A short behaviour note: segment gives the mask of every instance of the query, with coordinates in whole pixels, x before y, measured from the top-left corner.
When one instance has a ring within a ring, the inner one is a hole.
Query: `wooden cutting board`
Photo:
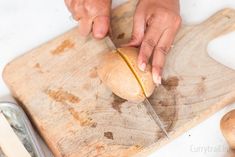
[[[97,76],[96,69],[99,60],[99,56],[113,48],[108,38],[99,41],[91,38],[91,37],[84,39],[78,36],[77,28],[70,31],[17,58],[6,66],[4,73],[4,79],[15,97],[21,102],[37,128],[53,152],[56,157],[91,157],[95,156],[106,157],[115,157],[119,156],[124,157],[135,155],[140,156],[146,156],[160,147],[207,118],[214,113],[226,105],[235,101],[235,72],[219,64],[208,57],[206,50],[207,45],[209,41],[218,36],[234,30],[235,28],[235,11],[227,9],[218,13],[202,24],[195,26],[184,26],[180,31],[176,39],[174,47],[168,57],[164,72],[163,85],[156,89],[150,100],[157,113],[159,114],[171,138],[167,140],[153,120],[147,115],[145,107],[141,104],[134,104],[121,99],[116,96],[104,86]],[[112,20],[113,35],[112,39],[117,46],[127,41],[130,37],[133,13],[136,5],[136,1],[130,1],[130,2],[118,8],[113,11]]]

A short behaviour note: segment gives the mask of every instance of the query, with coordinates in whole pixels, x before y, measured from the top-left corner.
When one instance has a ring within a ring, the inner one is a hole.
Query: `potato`
[[[148,65],[144,73],[138,68],[137,64],[138,52],[138,48],[126,47],[124,48],[120,48],[114,51],[105,53],[97,70],[100,78],[105,85],[111,89],[113,93],[124,99],[135,102],[141,102],[146,98],[144,97],[149,97],[153,93],[155,86],[152,79],[151,71],[151,67],[152,66]]]
[[[227,141],[231,148],[231,149],[235,149],[235,110],[233,110],[229,112],[225,115],[223,117],[220,122],[220,126],[222,133]]]

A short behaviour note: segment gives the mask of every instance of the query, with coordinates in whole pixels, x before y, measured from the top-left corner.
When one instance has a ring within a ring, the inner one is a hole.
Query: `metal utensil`
[[[145,99],[143,104],[144,104],[147,110],[148,115],[152,116],[151,117],[159,127],[169,140],[169,136],[166,130],[165,129],[163,124],[159,117],[153,108],[151,104],[147,98]]]
[[[32,157],[45,157],[44,153],[38,142],[34,131],[26,115],[21,107],[15,103],[9,102],[0,102],[0,111],[6,118],[10,124],[12,128],[16,134],[22,142],[25,147]],[[1,150],[0,152],[0,157],[1,155]]]

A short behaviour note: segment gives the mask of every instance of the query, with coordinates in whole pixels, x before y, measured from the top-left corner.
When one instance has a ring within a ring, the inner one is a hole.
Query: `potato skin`
[[[135,77],[132,73],[128,66],[117,52],[108,52],[102,57],[101,62],[97,69],[98,75],[99,77],[106,86],[114,93],[118,96],[124,99],[134,102],[140,102],[144,100],[144,94]]]
[[[155,86],[152,79],[151,70],[150,72],[151,67],[149,65],[147,68],[146,72],[144,72],[140,71],[137,65],[138,49],[134,48],[130,48],[129,47],[125,48],[120,48],[117,50],[110,52],[105,53],[102,57],[101,62],[97,69],[99,77],[106,86],[111,89],[111,91],[120,97],[127,100],[135,102],[140,102],[144,101],[145,97],[146,94],[147,98],[149,96],[153,93]],[[136,74],[142,82],[143,88],[144,86],[144,92],[142,89],[133,72],[120,54],[124,54],[128,61],[135,71]]]
[[[231,149],[235,149],[235,110],[233,110],[229,112],[225,115],[223,117],[220,122],[220,126],[222,133],[227,141]]]
[[[139,49],[132,47],[125,47],[123,48],[118,48],[118,51],[124,55],[128,58],[128,62],[130,63],[134,70],[136,74],[139,78],[143,87],[145,93],[147,97],[151,96],[155,88],[155,85],[152,78],[151,67],[149,64],[147,65],[145,70],[144,72],[139,69],[137,64],[138,56]]]

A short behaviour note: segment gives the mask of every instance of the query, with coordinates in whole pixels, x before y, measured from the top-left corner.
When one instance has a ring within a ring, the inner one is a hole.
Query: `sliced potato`
[[[126,60],[133,70],[133,71],[135,74],[135,75],[139,81],[140,85],[141,85],[144,92],[146,96],[147,97],[151,96],[155,88],[155,86],[152,78],[151,67],[149,64],[147,65],[145,70],[144,72],[139,69],[137,63],[138,55],[138,51],[140,51],[136,48],[130,47],[126,47],[124,48],[119,48],[118,50],[126,59]]]
[[[152,79],[151,72],[151,68],[149,64],[145,72],[140,71],[137,65],[138,49],[134,48],[130,48],[128,47],[126,48],[120,48],[117,50],[104,54],[104,55],[101,60],[100,66],[98,68],[98,74],[103,83],[109,87],[112,91],[114,93],[120,97],[127,100],[137,102],[141,102],[145,99],[146,95],[148,98],[152,93],[155,87]]]

